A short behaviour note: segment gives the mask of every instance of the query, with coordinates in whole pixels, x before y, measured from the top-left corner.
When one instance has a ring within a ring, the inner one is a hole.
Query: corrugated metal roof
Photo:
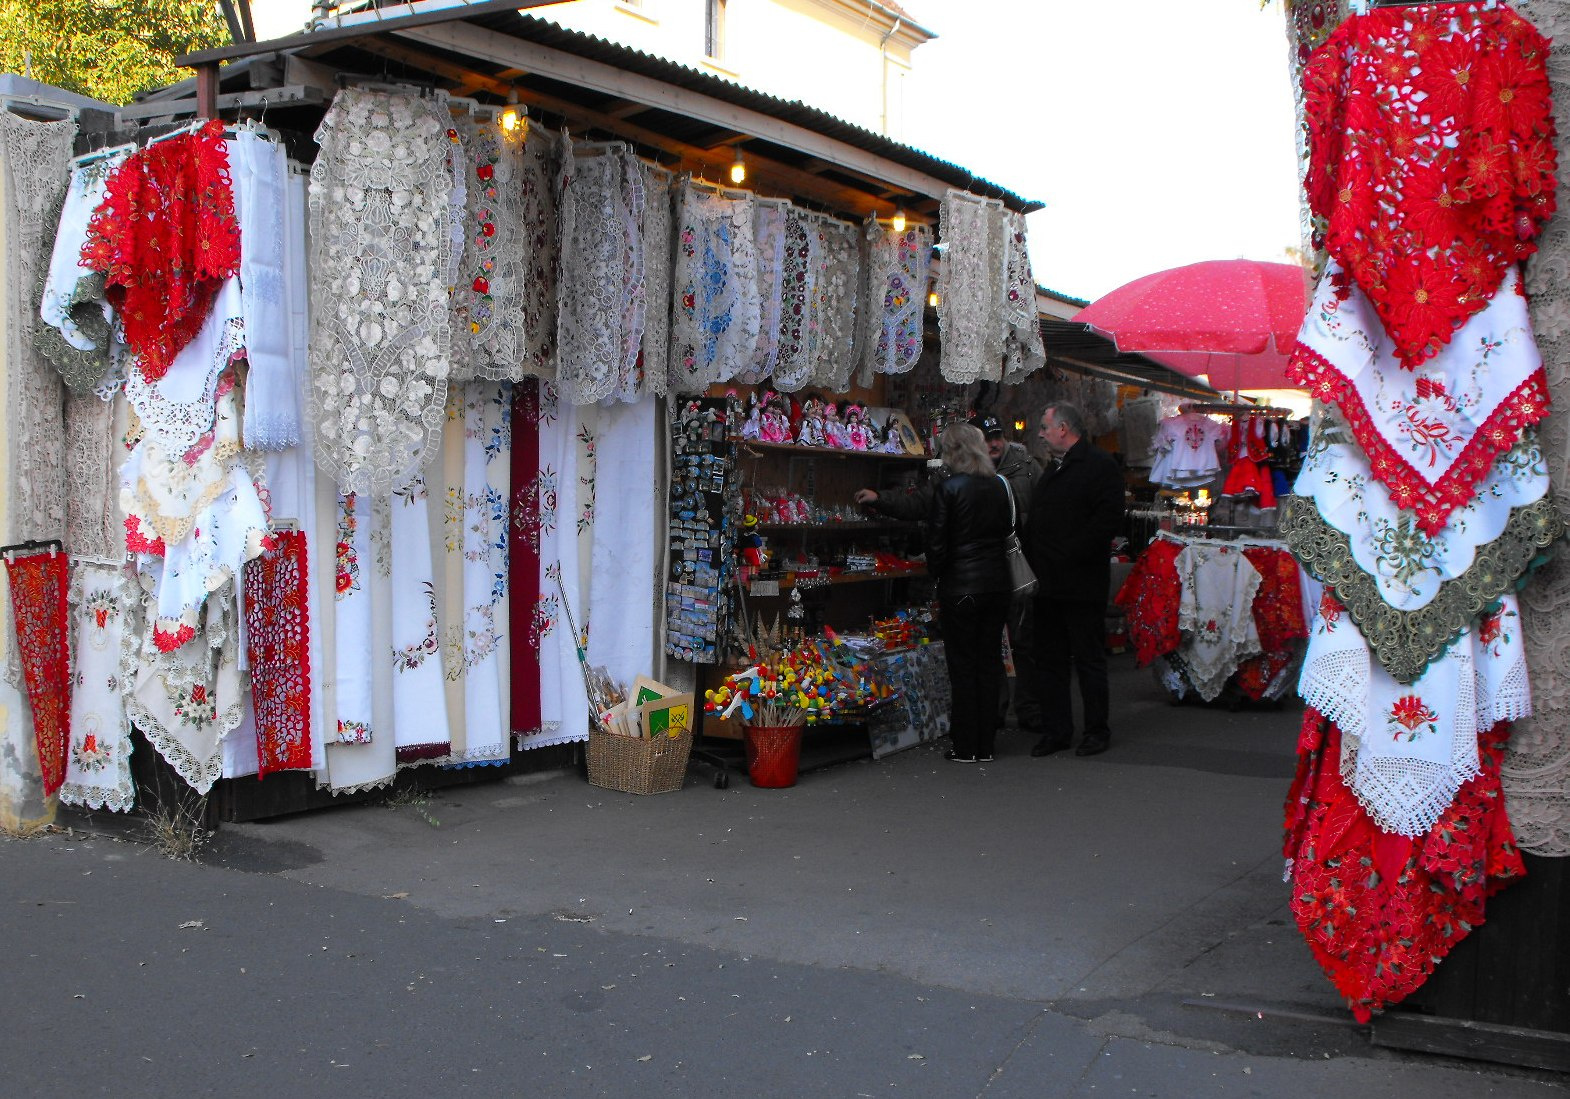
[[[736,82],[582,32],[562,28],[549,21],[526,15],[507,3],[483,3],[324,29],[267,42],[247,43],[189,54],[178,59],[181,65],[194,66],[249,57],[259,54],[310,48],[312,60],[332,64],[340,51],[354,52],[356,39],[388,38],[401,27],[462,23],[609,65],[806,129],[930,178],[949,187],[999,199],[1012,209],[1028,212],[1044,205],[970,172],[959,165],[848,122],[816,107],[766,94]],[[528,76],[508,78],[526,84]],[[468,63],[482,68],[483,63],[470,59]],[[484,66],[500,73],[500,66]]]
[[[1052,317],[1043,317],[1040,322],[1048,360],[1078,371],[1153,390],[1211,401],[1221,396],[1217,391],[1168,367],[1137,354],[1120,352],[1112,341],[1081,324]]]

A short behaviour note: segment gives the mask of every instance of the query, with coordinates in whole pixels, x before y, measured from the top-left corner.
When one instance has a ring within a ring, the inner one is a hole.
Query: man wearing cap
[[[1017,510],[1017,529],[1023,533],[1036,483],[1042,472],[1041,466],[1022,444],[1006,440],[1002,422],[992,414],[975,414],[967,422],[984,434],[989,455],[998,474],[1008,482]],[[1017,724],[1024,729],[1040,728],[1043,717],[1034,675],[1024,674],[1031,665],[1030,655],[1032,610],[1030,600],[1020,600],[1009,610],[1008,631],[1016,669],[1014,684],[1014,707]],[[935,478],[930,478],[923,485],[909,492],[884,496],[871,489],[860,489],[854,494],[857,502],[891,518],[906,520],[923,520],[927,517]],[[1000,718],[1008,709],[1007,684],[1004,697],[1000,699]]]
[[[1046,756],[1070,747],[1074,736],[1070,687],[1071,673],[1077,673],[1085,728],[1075,755],[1092,756],[1108,750],[1109,691],[1105,645],[1105,615],[1110,579],[1111,542],[1124,521],[1124,478],[1115,458],[1089,441],[1083,416],[1076,406],[1058,401],[1047,406],[1041,417],[1039,436],[1058,463],[1037,482],[1024,549],[1040,584],[1035,597],[1035,642],[1031,653],[1044,716],[1032,756]]]

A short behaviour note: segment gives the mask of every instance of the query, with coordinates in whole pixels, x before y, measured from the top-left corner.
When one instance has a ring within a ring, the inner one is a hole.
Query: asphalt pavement
[[[225,825],[193,864],[111,835],[103,814],[68,817],[72,832],[0,843],[6,1015],[0,1070],[5,1095],[108,1094],[627,1096],[1339,1096],[1468,1099],[1559,1094],[1561,1076],[1375,1048],[1352,1022],[1293,927],[1281,878],[1280,824],[1299,712],[1174,705],[1127,656],[1114,658],[1113,748],[1103,756],[1030,759],[1025,735],[1006,732],[994,764],[947,764],[938,745],[811,772],[793,789],[714,788],[697,767],[681,792],[644,798],[601,790],[562,771],[246,825]]]

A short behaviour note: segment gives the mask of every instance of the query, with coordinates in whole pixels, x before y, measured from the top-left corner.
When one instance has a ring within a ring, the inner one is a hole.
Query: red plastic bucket
[[[801,726],[745,726],[744,731],[745,756],[750,780],[754,786],[766,788],[782,788],[795,786],[798,776],[801,736]]]

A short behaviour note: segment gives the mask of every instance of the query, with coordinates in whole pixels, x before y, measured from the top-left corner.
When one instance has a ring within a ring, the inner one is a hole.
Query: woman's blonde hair
[[[980,430],[966,423],[953,423],[945,428],[940,439],[940,458],[944,467],[952,474],[993,475],[995,469],[987,450],[985,437]]]

